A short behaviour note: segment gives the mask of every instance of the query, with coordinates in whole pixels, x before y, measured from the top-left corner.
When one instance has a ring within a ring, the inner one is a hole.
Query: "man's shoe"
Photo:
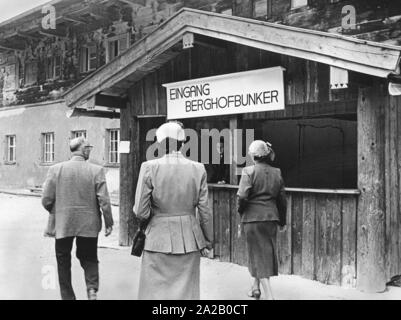
[[[97,300],[97,293],[95,289],[89,289],[88,292],[88,300]]]

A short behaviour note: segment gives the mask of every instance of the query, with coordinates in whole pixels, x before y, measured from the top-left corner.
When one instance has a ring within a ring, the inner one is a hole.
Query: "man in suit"
[[[71,253],[74,237],[76,241],[76,254],[84,271],[88,297],[89,300],[96,300],[99,283],[99,278],[97,249],[98,235],[101,229],[101,213],[103,214],[105,225],[105,236],[110,235],[112,231],[113,221],[109,196],[104,172],[102,167],[86,162],[89,158],[92,147],[85,138],[79,137],[70,141],[70,149],[73,157],[68,161],[63,162],[50,167],[45,184],[42,199],[42,205],[51,214],[55,214],[55,247],[61,296],[63,300],[76,300],[71,281]]]

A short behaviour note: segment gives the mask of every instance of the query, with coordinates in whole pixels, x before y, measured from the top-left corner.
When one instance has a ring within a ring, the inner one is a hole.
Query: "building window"
[[[291,0],[291,8],[293,9],[308,5],[308,0]]]
[[[107,40],[107,48],[108,52],[107,56],[108,62],[112,60],[123,52],[128,49],[129,45],[129,35],[128,33],[115,37],[111,38]]]
[[[6,136],[6,142],[7,146],[6,153],[6,163],[15,163],[16,161],[16,136],[14,135],[10,135]]]
[[[89,46],[81,48],[80,63],[80,71],[83,73],[93,70],[97,69],[97,50],[95,45],[91,45],[93,46]]]
[[[120,134],[120,130],[118,129],[112,129],[108,130],[108,163],[111,164],[119,164],[120,162],[119,150]]]
[[[55,158],[54,147],[54,133],[50,132],[51,133],[43,133],[42,136],[42,148],[43,152],[42,157],[42,162],[45,163],[53,163]]]
[[[3,78],[3,91],[9,91],[13,90],[17,88],[17,73],[16,64],[11,64],[3,67],[1,67],[0,71],[1,71]]]
[[[228,8],[223,10],[222,9],[221,14],[229,15],[233,15],[233,11],[232,8]]]
[[[54,78],[60,78],[61,76],[61,56],[58,55],[54,57]]]
[[[55,56],[45,58],[45,68],[46,80],[58,79],[61,75],[61,56],[57,55]]]
[[[75,131],[72,131],[71,134],[71,139],[78,138],[78,137],[82,137],[87,138],[87,135],[86,130],[79,130]]]
[[[271,18],[272,14],[272,0],[256,0],[258,1],[254,1],[253,5],[254,17],[260,19],[267,19]]]
[[[32,62],[27,62],[25,65],[25,85],[31,85],[37,82],[38,67],[37,62],[38,61],[30,61]]]

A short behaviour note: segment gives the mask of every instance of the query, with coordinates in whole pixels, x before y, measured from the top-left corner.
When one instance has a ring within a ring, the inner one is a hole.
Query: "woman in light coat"
[[[141,167],[136,192],[134,211],[141,222],[150,219],[145,232],[146,236],[145,245],[142,260],[138,298],[149,300],[157,299],[162,300],[195,300],[200,298],[200,255],[208,256],[208,249],[212,249],[212,218],[208,206],[208,193],[206,172],[203,164],[186,159],[179,150],[182,146],[185,139],[185,134],[181,124],[175,122],[171,122],[162,125],[156,132],[157,141],[165,145],[167,154],[162,158],[144,162]],[[198,210],[198,219],[195,215]]]
[[[284,185],[280,170],[269,165],[274,159],[274,153],[270,144],[260,140],[255,140],[249,147],[249,153],[255,164],[243,169],[238,192],[238,211],[241,216],[241,220],[245,233],[248,251],[248,268],[250,273],[254,280],[249,296],[259,299],[261,295],[260,284],[261,283],[267,299],[273,299],[273,295],[270,284],[270,277],[278,275],[278,265],[276,244],[277,226],[284,226],[286,222],[286,201]]]

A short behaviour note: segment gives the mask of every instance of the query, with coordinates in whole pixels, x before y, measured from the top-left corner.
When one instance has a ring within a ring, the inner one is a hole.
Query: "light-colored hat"
[[[174,139],[178,141],[185,141],[185,132],[181,125],[176,122],[169,122],[162,125],[157,129],[156,134],[157,140],[160,144],[164,139],[169,138]]]
[[[269,142],[265,142],[261,140],[256,140],[252,142],[249,147],[249,154],[252,156],[261,157],[265,157],[269,155],[272,151],[272,146]]]

